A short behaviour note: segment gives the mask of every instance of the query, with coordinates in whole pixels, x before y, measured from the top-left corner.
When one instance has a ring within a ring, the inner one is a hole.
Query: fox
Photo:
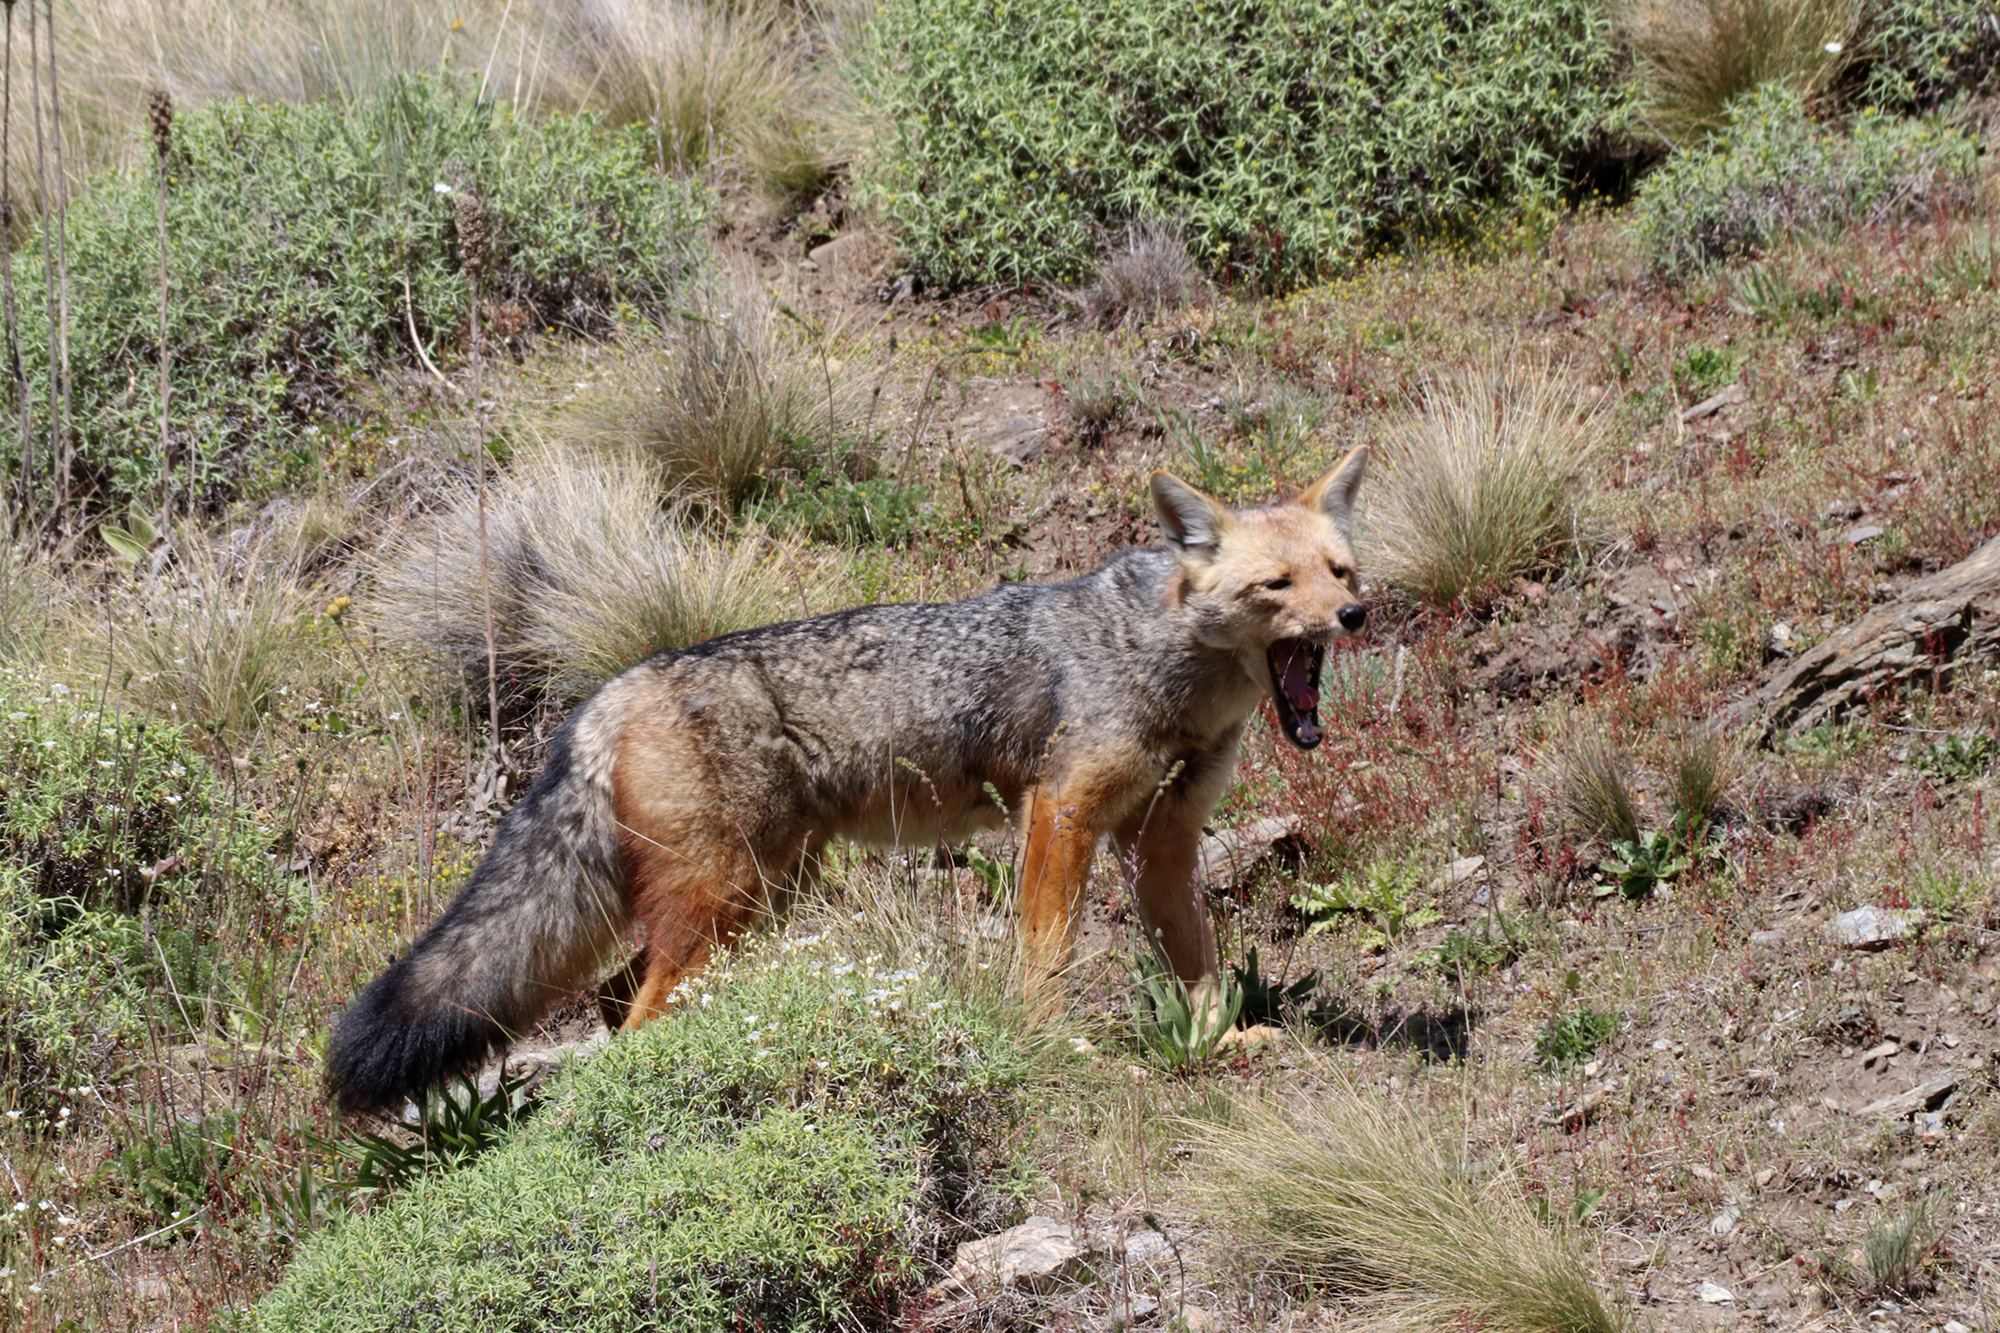
[[[668,1012],[677,987],[746,930],[816,882],[821,854],[836,837],[864,846],[948,842],[1019,820],[1017,986],[1044,1007],[1060,986],[1093,857],[1107,838],[1128,867],[1137,914],[1156,951],[1190,991],[1215,985],[1218,948],[1195,872],[1202,829],[1231,780],[1245,723],[1267,697],[1288,743],[1307,751],[1321,744],[1319,679],[1328,647],[1363,630],[1368,614],[1354,552],[1354,504],[1369,457],[1357,447],[1293,499],[1232,509],[1168,472],[1153,473],[1148,489],[1165,544],[1123,551],[1089,574],[1064,583],[1011,583],[954,603],[873,605],[732,633],[652,656],[615,676],[571,712],[553,738],[537,781],[499,822],[490,848],[449,907],[347,1005],[328,1043],[327,1084],[343,1113],[387,1113],[501,1051],[562,999],[587,988],[636,946],[619,998],[627,1031]]]

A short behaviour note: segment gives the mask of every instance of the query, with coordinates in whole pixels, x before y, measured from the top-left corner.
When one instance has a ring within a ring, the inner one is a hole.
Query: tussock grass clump
[[[1008,1138],[1023,1113],[1020,1094],[1035,1065],[1013,1015],[961,994],[921,960],[858,956],[827,937],[796,937],[752,945],[694,981],[675,1015],[622,1037],[561,1080],[527,1126],[462,1170],[413,1185],[370,1213],[309,1240],[282,1285],[257,1307],[254,1326],[271,1333],[346,1333],[470,1322],[506,1328],[545,1327],[596,1333],[655,1328],[801,1330],[875,1325],[931,1278],[928,1265],[1001,1219],[978,1205],[984,1183],[1007,1177]]]
[[[659,472],[641,459],[553,450],[528,458],[490,488],[486,526],[495,639],[502,692],[511,697],[545,691],[561,699],[578,699],[613,674],[653,653],[802,613],[802,555],[794,548],[771,545],[752,533],[729,541],[708,536],[682,515],[662,508]],[[390,638],[428,652],[462,672],[469,688],[484,695],[488,659],[477,501],[467,492],[417,528],[380,576],[381,614]]]
[[[1430,384],[1415,412],[1391,428],[1381,451],[1383,477],[1374,484],[1367,527],[1374,550],[1366,566],[1372,575],[1435,607],[1484,607],[1525,576],[1560,566],[1581,542],[1580,497],[1585,461],[1605,440],[1608,418],[1579,383],[1549,366],[1488,363]]]
[[[224,748],[233,748],[255,734],[285,687],[303,681],[316,650],[303,624],[310,608],[294,554],[277,539],[267,537],[234,550],[188,527],[175,534],[172,565],[132,590],[131,612],[111,633],[109,646],[114,665],[130,673],[127,693],[154,715],[186,726]]]
[[[1636,206],[1638,248],[1658,270],[1679,275],[1725,260],[1756,253],[1782,238],[1852,224],[1879,225],[1971,198],[1977,163],[1977,144],[1961,130],[1938,120],[1908,121],[1864,111],[1847,135],[1815,126],[1798,91],[1779,85],[1766,85],[1730,104],[1728,127],[1702,148],[1678,153],[1643,183]]]
[[[1100,265],[1096,282],[1082,294],[1086,321],[1099,328],[1143,327],[1158,318],[1201,300],[1208,292],[1207,282],[1188,250],[1182,228],[1163,222],[1144,222],[1127,226],[1124,244]]]
[[[1666,747],[1666,768],[1671,806],[1676,815],[1691,824],[1708,820],[1745,775],[1749,765],[1748,755],[1733,735],[1713,723],[1682,721],[1669,729]]]
[[[662,483],[678,495],[732,511],[757,494],[775,470],[810,471],[851,451],[860,418],[857,383],[782,334],[772,313],[748,300],[730,306],[713,301],[676,319],[660,336],[644,341],[605,369],[603,382],[556,427],[561,437],[575,445],[638,457],[657,470]]]
[[[1729,125],[1731,102],[1763,85],[1779,85],[1809,102],[1826,91],[1851,57],[1862,14],[1860,0],[1629,0],[1619,11],[1619,24],[1634,52],[1641,92],[1641,119],[1655,134],[1676,147],[1692,146]]]
[[[1393,1109],[1351,1087],[1336,1086],[1285,1112],[1254,1101],[1238,1103],[1234,1122],[1218,1129],[1203,1126],[1204,1188],[1214,1212],[1283,1270],[1346,1293],[1389,1325],[1417,1329],[1476,1327],[1502,1333],[1610,1333],[1631,1327],[1627,1313],[1601,1296],[1571,1234],[1539,1222],[1509,1174],[1477,1172],[1454,1141],[1409,1110]]]
[[[682,172],[700,169],[781,108],[795,91],[784,52],[793,19],[779,6],[754,4],[642,3],[638,0],[585,0],[570,7],[568,63],[576,100],[599,109],[611,125],[639,127],[652,138],[660,165]]]
[[[1543,759],[1553,768],[1559,798],[1566,814],[1583,830],[1613,843],[1634,842],[1639,838],[1639,824],[1632,792],[1629,758],[1601,727],[1579,719],[1558,737]]]
[[[1916,1200],[1911,1206],[1876,1223],[1863,1240],[1860,1263],[1853,1275],[1855,1285],[1869,1297],[1913,1291],[1928,1285],[1926,1267],[1940,1245],[1950,1221],[1947,1199],[1939,1195],[1928,1195]]]

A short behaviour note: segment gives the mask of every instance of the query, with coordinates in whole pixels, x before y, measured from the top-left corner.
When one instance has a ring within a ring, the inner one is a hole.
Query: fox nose
[[[1340,608],[1337,613],[1337,618],[1343,629],[1350,633],[1356,633],[1361,630],[1367,620],[1367,607],[1359,603],[1350,603]]]

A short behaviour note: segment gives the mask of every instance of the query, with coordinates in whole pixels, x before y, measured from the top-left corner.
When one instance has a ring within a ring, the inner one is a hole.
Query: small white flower
[[[1835,41],[1826,42],[1824,49],[1828,54],[1838,54],[1842,52],[1844,48],[1843,42]]]
[[[7,714],[8,719],[16,721],[25,720],[29,715],[24,712],[17,711]]]
[[[66,685],[58,683],[50,686],[52,694],[59,697],[69,695],[71,691]]]
[[[19,1201],[14,1206],[13,1211],[19,1213],[28,1211],[29,1205],[24,1201]],[[10,1117],[17,1117],[21,1113],[17,1112],[9,1112]]]
[[[452,192],[452,187],[447,183],[441,181],[434,184],[434,193],[440,196],[447,195]]]

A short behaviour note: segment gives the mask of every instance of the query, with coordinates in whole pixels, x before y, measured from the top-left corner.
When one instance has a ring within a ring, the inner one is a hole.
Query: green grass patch
[[[171,465],[177,488],[212,506],[245,488],[293,481],[312,460],[301,426],[344,408],[351,383],[383,366],[446,360],[463,350],[470,298],[458,236],[460,201],[477,199],[492,249],[481,285],[493,327],[607,333],[616,314],[657,306],[685,277],[705,207],[700,189],[656,174],[643,130],[604,132],[592,117],[523,117],[439,79],[405,78],[363,101],[306,105],[229,103],[177,117],[167,167]],[[108,507],[155,497],[160,466],[158,173],[148,165],[95,180],[68,215],[75,490]],[[38,243],[16,255],[20,309],[43,310],[47,280]],[[23,318],[22,340],[29,384],[46,381],[50,344],[44,320]]]
[[[25,672],[0,673],[0,1102],[30,1111],[54,1105],[68,1088],[104,1077],[121,1057],[146,1041],[149,1013],[172,1035],[226,1020],[233,1006],[216,1009],[204,1001],[251,983],[250,969],[230,966],[214,945],[214,933],[242,909],[258,912],[266,930],[277,931],[304,910],[271,856],[275,835],[239,800],[179,727],[141,722]]]
[[[866,54],[863,87],[885,138],[861,172],[861,194],[900,223],[906,257],[931,280],[948,285],[1082,278],[1112,235],[1134,220],[1178,220],[1196,260],[1231,286],[1279,287],[1323,275],[1382,241],[1463,221],[1493,199],[1547,198],[1563,184],[1566,159],[1588,148],[1619,98],[1612,49],[1598,7],[1581,1],[1261,0],[1180,4],[1157,0],[886,0]]]
[[[1010,1206],[1008,1144],[1034,1055],[1003,1014],[917,970],[888,971],[812,938],[753,947],[708,973],[676,1015],[617,1041],[566,1079],[535,1119],[463,1171],[426,1179],[308,1244],[283,1284],[257,1308],[258,1328],[352,1333],[464,1322],[494,1329],[559,1328],[584,1333],[646,1328],[806,1330],[879,1323],[932,1276],[927,1263]]]

